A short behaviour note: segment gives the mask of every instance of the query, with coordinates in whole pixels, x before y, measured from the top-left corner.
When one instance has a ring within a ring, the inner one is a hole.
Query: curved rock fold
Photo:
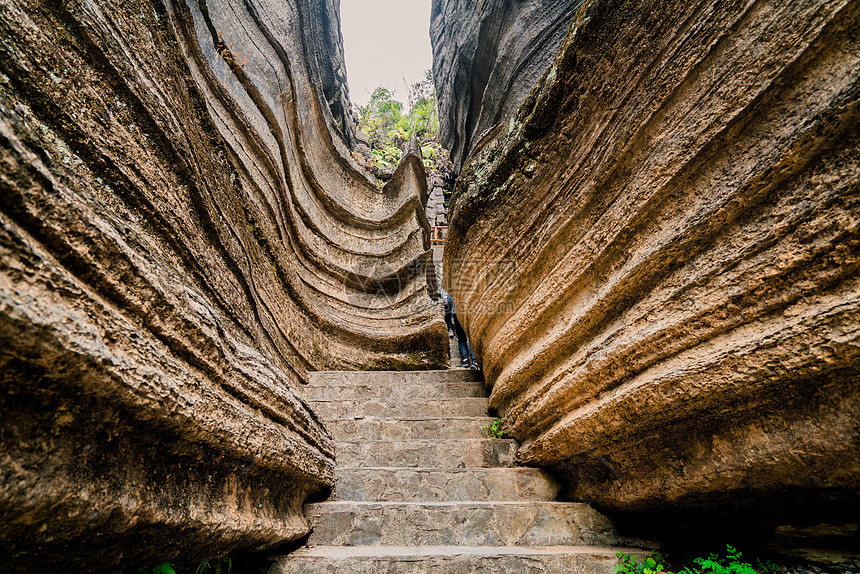
[[[311,370],[402,364],[417,369],[435,366],[447,358],[446,330],[427,283],[429,231],[422,204],[422,165],[407,156],[394,183],[383,189],[351,159],[353,139],[336,3],[251,1],[11,2],[0,4],[0,357],[4,419],[0,426],[0,536],[10,568],[88,570],[217,556],[235,548],[268,548],[299,537],[309,530],[301,509],[304,499],[333,486],[333,447],[327,432],[297,390]]]

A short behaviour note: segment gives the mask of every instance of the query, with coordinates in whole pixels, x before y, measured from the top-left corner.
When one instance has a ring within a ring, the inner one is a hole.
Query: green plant
[[[502,426],[502,419],[497,417],[496,417],[487,425],[482,426],[486,433],[488,438],[499,439],[503,438],[504,432]]]
[[[699,567],[698,571],[691,568],[685,568],[680,574],[698,574],[702,573],[723,574],[764,574],[773,571],[776,567],[773,563],[758,561],[756,568],[751,563],[742,561],[742,553],[730,545],[726,545],[726,556],[722,558],[716,554],[711,554],[706,558],[697,558],[692,561]]]
[[[234,574],[237,572],[233,568],[233,561],[231,557],[224,556],[219,558],[201,560],[194,571],[194,574]],[[144,567],[124,571],[127,573],[133,572],[135,574],[178,574],[176,568],[171,564],[167,562],[162,563],[151,567]],[[191,574],[190,567],[179,569],[179,574]],[[123,574],[123,571],[113,571],[112,574]]]
[[[768,574],[776,570],[776,565],[771,562],[764,561],[757,561],[757,566],[753,567],[751,563],[741,561],[742,553],[730,545],[726,545],[726,556],[722,558],[717,554],[711,554],[706,558],[699,557],[691,560],[696,566],[683,568],[678,574]],[[637,557],[621,552],[616,552],[619,562],[615,567],[615,574],[671,574],[664,564],[664,557],[655,551],[640,561]]]
[[[663,563],[663,558],[661,554],[657,552],[653,552],[647,557],[640,562],[635,556],[617,551],[615,556],[619,558],[619,563],[615,568],[615,574],[655,574],[664,572],[665,567]]]
[[[216,559],[210,564],[210,560],[202,560],[196,569],[195,574],[206,574],[211,571],[214,574],[230,574],[233,572],[232,567],[232,559],[228,557],[222,557],[217,559]]]
[[[638,562],[634,556],[619,551],[615,553],[616,557],[619,559],[619,563],[615,567],[614,574],[635,574]]]
[[[402,113],[403,104],[393,99],[393,92],[387,88],[379,86],[373,93],[367,106],[359,107],[359,128],[366,134],[373,149],[382,149],[386,147],[398,147],[409,137],[405,129],[408,125],[403,118]]]

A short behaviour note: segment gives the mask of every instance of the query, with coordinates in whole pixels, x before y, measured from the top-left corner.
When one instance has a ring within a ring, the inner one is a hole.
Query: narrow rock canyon
[[[334,509],[345,489],[332,434],[356,444],[340,464],[365,477],[363,454],[388,446],[360,444],[409,427],[370,418],[380,392],[396,421],[424,420],[412,402],[450,392],[486,413],[481,380],[457,374],[355,375],[355,371],[438,371],[448,364],[449,343],[433,267],[429,224],[448,223],[443,279],[484,371],[491,410],[499,415],[518,463],[544,469],[498,473],[545,477],[552,495],[515,497],[526,509],[532,497],[597,518],[614,543],[628,536],[653,540],[727,535],[804,559],[860,564],[860,132],[860,3],[855,0],[555,0],[544,2],[433,0],[430,27],[441,133],[458,175],[448,214],[442,188],[428,190],[420,149],[412,145],[385,186],[367,171],[348,88],[337,0],[0,0],[0,543],[10,572],[106,571],[166,561],[212,558],[237,549],[274,553],[311,532],[303,503],[323,500],[336,485]],[[429,469],[386,449],[390,477],[496,477],[478,461],[453,471],[454,461]],[[483,441],[473,420],[465,431],[437,421],[409,438]],[[391,501],[384,483],[370,505],[440,502],[402,487]],[[584,563],[589,572],[612,571],[613,548],[603,548],[599,567]],[[457,546],[450,537],[434,565],[457,561]],[[446,462],[460,457],[435,441],[427,448]],[[287,572],[302,565],[286,556],[275,568]],[[340,387],[319,371],[345,371]],[[550,562],[559,573],[566,568],[561,550]],[[488,489],[475,498],[511,501]],[[482,550],[462,569],[479,568]],[[326,532],[340,546],[344,532]]]

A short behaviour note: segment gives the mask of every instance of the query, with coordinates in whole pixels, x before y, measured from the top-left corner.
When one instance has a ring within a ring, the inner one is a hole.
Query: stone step
[[[618,543],[618,538],[609,520],[585,503],[575,503],[530,501],[526,502],[364,502],[343,501],[305,504],[305,511],[314,526],[307,545],[354,546],[441,546],[448,545],[471,546],[504,546],[613,545]]]
[[[325,425],[335,440],[346,440],[360,438],[368,440],[452,439],[457,438],[467,438],[476,439],[486,437],[486,431],[483,427],[489,425],[493,419],[487,416],[471,417],[402,418],[394,419],[371,417],[352,417],[326,420]]]
[[[366,440],[344,441],[336,441],[335,445],[338,467],[474,468],[505,467],[513,466],[517,447],[515,441],[504,439],[445,439],[439,440],[370,441]]]
[[[323,572],[336,572],[340,574],[376,574],[380,573],[403,574],[471,574],[477,572],[489,574],[613,574],[616,561],[615,552],[619,551],[644,557],[647,553],[640,549],[596,547],[454,547],[450,546],[432,547],[400,547],[371,546],[367,547],[327,547],[303,548],[289,555],[276,559],[269,574],[313,574]]]
[[[392,399],[365,399],[326,401],[308,401],[311,407],[323,421],[334,419],[340,419],[355,416],[373,416],[383,418],[415,417],[419,412],[422,416],[431,417],[451,416],[468,417],[487,416],[487,406],[488,400],[484,398],[456,398],[449,399],[406,400]]]
[[[318,371],[308,373],[308,387],[328,386],[370,385],[374,386],[408,384],[437,384],[463,382],[482,382],[484,379],[481,371],[465,369],[451,369],[447,370],[423,371]]]
[[[308,400],[317,401],[347,400],[360,399],[394,399],[403,400],[487,397],[487,392],[483,382],[477,381],[457,381],[428,384],[424,383],[373,384],[323,385],[308,386],[303,389],[303,394]]]
[[[433,469],[339,467],[336,472],[336,486],[329,501],[421,501],[438,502],[461,501],[553,501],[558,494],[560,485],[542,470],[534,468],[467,468]]]
[[[540,469],[514,467],[517,445],[513,440],[486,439],[486,428],[493,421],[487,414],[487,400],[480,373],[469,369],[414,373],[376,372],[313,372],[303,393],[334,437],[337,457],[336,484],[330,500],[304,506],[313,529],[307,541],[308,546],[276,561],[269,574],[333,572],[340,574],[378,573],[401,574],[435,572],[456,574],[476,572],[612,574],[617,561],[614,555],[619,539],[609,520],[586,504],[554,502],[560,486]],[[639,550],[619,549],[642,555]]]

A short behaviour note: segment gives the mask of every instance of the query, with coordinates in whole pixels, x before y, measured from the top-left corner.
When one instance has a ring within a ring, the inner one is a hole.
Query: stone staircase
[[[486,392],[478,371],[453,369],[445,371],[413,372],[314,372],[305,394],[336,440],[338,470],[335,489],[328,501],[306,505],[305,510],[314,527],[305,547],[276,560],[269,574],[335,572],[339,574],[444,572],[565,573],[612,574],[620,541],[609,520],[584,503],[555,502],[560,486],[540,469],[515,467],[516,442],[486,438],[483,426],[488,424]]]

